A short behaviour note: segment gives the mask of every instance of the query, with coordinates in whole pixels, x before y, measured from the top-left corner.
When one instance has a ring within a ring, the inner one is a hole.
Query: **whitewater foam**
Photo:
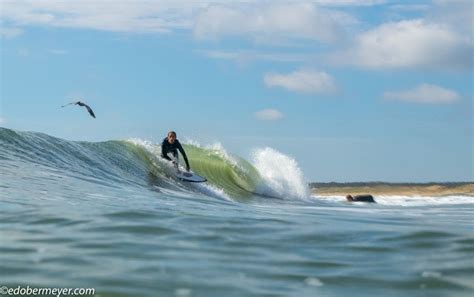
[[[205,183],[199,183],[201,184],[196,184],[195,187],[199,188],[200,192],[207,195],[219,198],[221,198],[227,201],[234,201],[225,192],[224,190],[215,186]]]
[[[396,206],[416,206],[439,205],[455,205],[474,204],[474,197],[468,196],[444,196],[440,197],[422,196],[413,196],[391,195],[382,195],[378,196],[374,196],[374,198],[379,205]],[[311,197],[318,200],[323,201],[330,201],[339,203],[342,202],[346,202],[345,196],[324,196],[312,195]]]
[[[155,145],[153,142],[146,140],[145,140],[138,138],[130,138],[126,140],[128,142],[138,146],[141,146],[147,149],[147,150],[155,155],[162,152],[159,151],[159,146]]]
[[[292,158],[276,150],[269,147],[254,150],[252,157],[254,166],[260,175],[263,181],[257,188],[257,192],[264,195],[277,196],[283,198],[295,198],[306,199],[309,195],[309,190],[306,182],[304,182],[304,176],[295,159]]]

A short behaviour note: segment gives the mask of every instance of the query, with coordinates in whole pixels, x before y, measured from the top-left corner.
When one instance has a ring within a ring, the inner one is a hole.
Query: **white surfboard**
[[[183,171],[180,170],[176,172],[176,177],[181,180],[183,181],[190,182],[197,182],[195,183],[206,182],[207,180],[207,179],[203,177],[191,172]]]
[[[168,155],[172,160],[172,165],[175,169],[176,170],[175,175],[177,178],[183,181],[190,182],[194,182],[198,183],[207,181],[207,179],[194,173],[190,171],[185,171],[183,167],[179,165],[179,158],[175,158],[172,154],[168,154]]]

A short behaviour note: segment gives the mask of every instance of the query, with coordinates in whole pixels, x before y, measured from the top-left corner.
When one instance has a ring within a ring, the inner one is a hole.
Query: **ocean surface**
[[[0,128],[0,286],[61,287],[95,288],[96,296],[410,296],[474,296],[474,198],[465,196],[429,197],[376,196],[377,204],[345,203],[343,196],[323,197],[311,193],[296,160],[271,148],[257,149],[248,161],[233,155],[220,145],[205,146],[194,143],[185,145],[193,170],[209,179],[207,184],[194,184],[177,181],[169,164],[158,157],[160,149],[156,144],[138,139],[102,142],[78,142],[63,140],[37,132],[21,132]]]

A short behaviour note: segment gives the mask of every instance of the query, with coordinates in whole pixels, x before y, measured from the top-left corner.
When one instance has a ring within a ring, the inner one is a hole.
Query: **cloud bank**
[[[88,29],[118,32],[153,33],[165,33],[173,30],[192,27],[192,17],[194,10],[201,4],[192,2],[174,1],[157,1],[145,0],[129,1],[125,0],[109,1],[80,1],[72,0],[68,1],[46,0],[42,1],[24,0],[3,0],[1,16],[2,21],[8,23],[9,27],[14,28],[29,26],[43,26]]]
[[[344,52],[331,57],[337,63],[353,65],[371,69],[396,68],[430,68],[451,69],[472,68],[473,45],[468,37],[461,35],[442,24],[430,23],[420,19],[388,23],[362,33],[356,37],[353,46]]]
[[[199,39],[215,39],[227,36],[237,36],[250,37],[258,42],[279,40],[298,39],[314,40],[324,42],[333,42],[343,31],[343,25],[346,23],[355,22],[354,18],[347,14],[323,8],[310,3],[304,3],[300,2],[288,4],[276,2],[276,4],[270,5],[266,4],[238,5],[214,5],[210,6],[204,10],[197,16],[194,27],[194,35]]]
[[[457,101],[460,97],[456,92],[451,90],[440,87],[435,85],[427,84],[423,84],[412,89],[403,91],[392,91],[383,93],[383,98],[387,100],[392,100],[410,102],[418,103],[435,104],[448,104]]]

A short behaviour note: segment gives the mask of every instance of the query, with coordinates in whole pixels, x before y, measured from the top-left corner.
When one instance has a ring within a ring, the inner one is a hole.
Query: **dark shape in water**
[[[357,195],[353,197],[352,195],[347,195],[346,197],[347,201],[352,202],[361,202],[376,203],[372,195]]]
[[[77,105],[81,106],[86,107],[86,108],[90,115],[94,118],[96,118],[96,117],[92,109],[86,104],[80,101],[76,101],[78,102],[72,102],[68,104],[62,106],[60,107],[64,107],[71,104]]]

